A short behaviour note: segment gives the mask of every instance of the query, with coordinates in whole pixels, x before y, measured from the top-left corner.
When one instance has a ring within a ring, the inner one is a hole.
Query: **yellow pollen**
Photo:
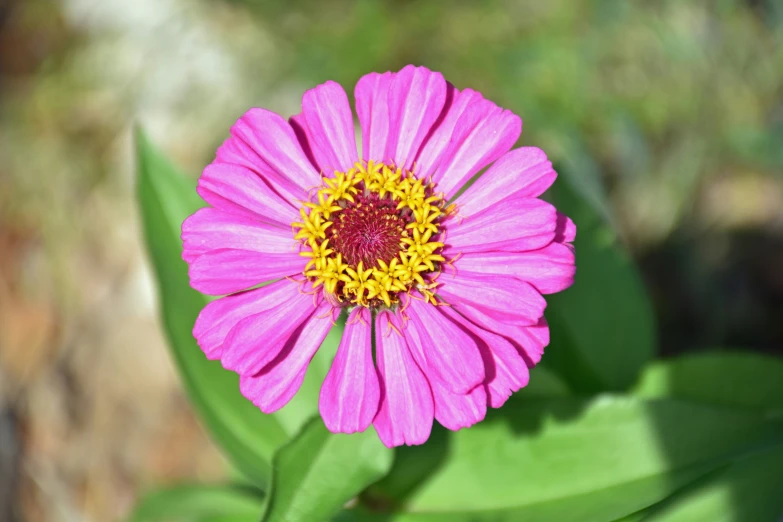
[[[332,177],[323,177],[321,186],[311,200],[303,203],[300,221],[293,223],[294,237],[301,245],[300,255],[308,259],[303,272],[315,288],[322,286],[342,303],[375,308],[382,306],[390,308],[398,304],[402,294],[417,290],[428,302],[437,303],[433,290],[437,285],[435,279],[446,260],[440,252],[445,245],[437,239],[441,232],[441,222],[453,213],[453,206],[447,208],[442,194],[435,194],[433,183],[418,178],[410,171],[380,162],[369,161],[355,164],[348,172],[335,172]]]

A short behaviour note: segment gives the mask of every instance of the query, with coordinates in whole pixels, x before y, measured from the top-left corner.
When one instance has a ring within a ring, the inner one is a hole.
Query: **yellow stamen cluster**
[[[323,178],[323,185],[317,192],[311,202],[305,202],[300,211],[302,220],[292,224],[296,232],[294,237],[303,243],[302,257],[310,258],[304,269],[304,275],[317,287],[322,285],[341,302],[370,307],[385,306],[390,307],[399,302],[399,295],[415,288],[434,304],[435,300],[432,292],[439,267],[446,260],[439,253],[444,244],[431,239],[439,233],[439,223],[448,213],[442,196],[433,194],[433,185],[417,178],[410,172],[394,166],[371,161],[357,164],[347,172],[335,172],[333,177]],[[362,211],[362,196],[371,196],[374,192],[396,215],[386,219],[403,220],[405,225],[400,234],[399,251],[392,259],[376,259],[373,266],[366,266],[361,260],[355,265],[349,264],[343,252],[338,252],[335,245],[338,232],[335,224],[342,212]]]

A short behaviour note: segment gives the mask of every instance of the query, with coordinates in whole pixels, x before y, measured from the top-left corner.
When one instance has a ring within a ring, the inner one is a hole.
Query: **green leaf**
[[[593,204],[576,195],[567,177],[560,177],[550,190],[549,195],[559,210],[572,218],[577,226],[577,234],[575,242],[577,271],[574,285],[566,291],[548,297],[547,317],[550,323],[552,340],[543,362],[558,372],[575,391],[590,393],[603,390],[624,390],[635,382],[641,369],[653,356],[656,345],[656,328],[652,307],[639,274],[626,252],[617,242],[615,233]]]
[[[739,459],[726,468],[693,486],[686,489],[649,510],[645,517],[639,519],[647,522],[687,522],[694,521],[727,522],[779,522],[783,514],[783,497],[780,493],[783,489],[783,442]]]
[[[224,520],[257,522],[264,508],[264,499],[261,491],[246,487],[223,485],[208,486],[204,485],[181,485],[148,493],[136,506],[129,519],[130,522],[148,522],[182,520],[202,522]]]
[[[340,515],[346,520],[490,522],[529,520],[548,520],[584,522],[613,520],[632,514],[658,502],[700,477],[728,463],[738,454],[764,441],[782,427],[765,422],[756,415],[670,400],[644,401],[629,397],[602,396],[589,401],[580,399],[512,400],[481,423],[469,429],[454,433],[444,441],[447,458],[441,461],[431,475],[397,507],[402,512],[378,515],[357,510]],[[392,512],[396,499],[376,497],[364,499],[363,505]]]
[[[341,336],[341,328],[333,328],[313,362],[300,392],[291,403],[274,415],[265,415],[239,393],[238,376],[222,368],[220,362],[207,360],[192,336],[192,328],[207,299],[189,286],[186,263],[181,259],[180,229],[182,221],[204,204],[195,191],[195,184],[177,171],[165,157],[153,147],[142,133],[137,132],[137,149],[139,169],[138,197],[146,240],[157,278],[163,319],[172,355],[178,368],[191,401],[206,427],[234,464],[260,487],[267,485],[271,474],[270,464],[274,454],[317,410],[318,389]]]
[[[394,503],[400,504],[438,469],[448,457],[449,438],[454,434],[436,424],[427,443],[419,446],[403,446],[396,448],[393,466],[389,474],[369,489],[366,496],[372,503],[377,499],[388,499],[381,502],[388,503],[392,498]],[[570,394],[564,383],[554,374],[539,365],[531,371],[529,384],[514,395],[513,401],[536,400],[542,397],[566,397]]]
[[[327,519],[340,510],[343,505],[358,494],[368,485],[382,477],[390,469],[393,452],[382,444],[373,428],[351,435],[329,433],[320,418],[316,418],[306,425],[298,437],[280,451],[275,460],[275,471],[272,490],[263,522],[315,522]]]
[[[783,359],[750,352],[709,352],[682,356],[674,359],[653,362],[646,368],[634,390],[635,394],[646,398],[673,397],[722,406],[742,408],[762,412],[783,412]]]
[[[621,518],[612,522],[641,522],[644,518],[646,516],[650,513],[650,508],[645,509]]]

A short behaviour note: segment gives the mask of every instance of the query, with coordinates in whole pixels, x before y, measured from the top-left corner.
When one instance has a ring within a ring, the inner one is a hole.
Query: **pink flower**
[[[240,391],[266,414],[282,408],[299,389],[309,363],[343,308],[349,313],[343,337],[320,394],[319,407],[326,426],[333,432],[356,433],[373,424],[385,445],[421,444],[428,439],[434,418],[453,431],[483,420],[487,407],[500,407],[513,392],[525,386],[549,339],[543,294],[558,292],[572,284],[574,273],[574,223],[538,198],[557,177],[544,152],[534,147],[511,149],[521,133],[521,119],[469,89],[458,91],[438,73],[409,65],[396,73],[369,73],[355,87],[356,107],[362,134],[362,157],[358,155],[351,109],[344,89],[330,81],[304,93],[301,113],[288,120],[264,109],[251,109],[239,119],[198,182],[198,193],[211,207],[198,211],[183,223],[184,254],[193,288],[209,295],[226,295],[203,308],[193,332],[207,357],[240,374]],[[459,195],[472,177],[488,166],[486,173]],[[275,282],[247,291],[265,280]]]

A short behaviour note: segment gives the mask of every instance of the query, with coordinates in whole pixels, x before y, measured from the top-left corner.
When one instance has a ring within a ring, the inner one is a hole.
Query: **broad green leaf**
[[[641,522],[644,518],[646,516],[650,513],[650,508],[649,508],[633,513],[629,515],[613,521],[614,522]]]
[[[393,499],[394,503],[400,504],[436,471],[448,456],[449,437],[457,435],[436,424],[430,438],[426,444],[415,446],[403,446],[396,448],[393,466],[389,474],[370,488],[367,495],[368,499],[377,498]],[[545,397],[565,397],[569,395],[567,387],[557,376],[545,368],[540,366],[531,370],[529,385],[515,393],[512,401],[535,400]]]
[[[314,522],[326,520],[341,509],[344,504],[357,495],[366,487],[386,474],[391,466],[392,451],[384,446],[373,429],[350,435],[329,433],[320,418],[312,419],[292,442],[280,450],[275,460],[273,483],[264,522]]]
[[[730,407],[744,408],[761,412],[783,412],[783,359],[750,352],[727,352],[691,354],[668,360],[656,361],[646,368],[634,390],[635,394],[646,398],[672,397]]]
[[[138,195],[146,241],[157,278],[163,319],[172,355],[181,375],[191,401],[206,427],[234,464],[259,486],[267,485],[271,472],[270,464],[276,450],[288,440],[317,410],[317,393],[330,359],[339,343],[341,328],[333,328],[308,372],[301,391],[291,403],[274,415],[265,415],[240,394],[237,375],[222,368],[220,362],[207,360],[192,337],[192,328],[207,299],[189,286],[186,263],[181,259],[180,227],[183,220],[204,204],[195,191],[195,184],[181,173],[139,132],[137,136],[137,150],[139,166]]]
[[[650,509],[648,514],[639,520],[647,522],[688,522],[695,521],[724,522],[779,522],[783,516],[783,442],[737,460],[719,473],[710,476],[708,480],[703,480]]]
[[[386,520],[397,522],[453,521],[458,522],[509,522],[521,520],[549,520],[582,522],[615,520],[639,511],[660,501],[691,482],[726,464],[748,448],[765,441],[782,427],[765,422],[756,415],[671,400],[645,401],[629,397],[602,396],[591,400],[575,399],[513,400],[479,425],[453,434],[444,441],[443,452],[448,456],[436,465],[432,474],[398,506],[394,499],[379,497],[363,499],[363,505],[376,507],[380,511],[401,510]],[[346,520],[374,520],[381,516],[369,512],[351,511],[340,515]]]
[[[575,243],[577,272],[574,285],[564,292],[548,296],[549,304],[546,315],[550,323],[552,341],[543,362],[564,377],[573,390],[584,392],[592,392],[604,390],[624,390],[635,382],[641,369],[653,356],[656,344],[656,327],[652,308],[639,274],[625,251],[617,242],[616,235],[594,206],[575,193],[566,176],[557,180],[548,193],[556,207],[571,218],[577,226],[577,234]]]
[[[264,508],[264,498],[260,491],[252,488],[226,485],[181,485],[148,493],[136,506],[129,519],[130,522],[187,521],[207,522],[225,520],[254,522],[258,521]]]

